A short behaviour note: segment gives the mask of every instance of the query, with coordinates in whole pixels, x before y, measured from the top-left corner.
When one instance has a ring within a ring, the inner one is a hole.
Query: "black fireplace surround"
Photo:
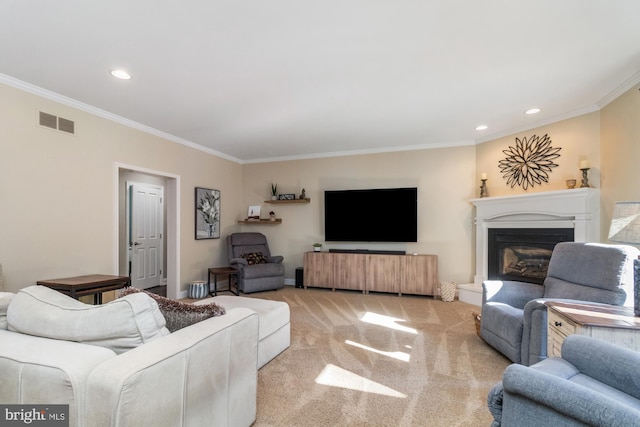
[[[567,241],[574,241],[574,228],[488,228],[488,280],[511,280],[542,284],[547,274],[548,265],[553,249],[557,243]]]

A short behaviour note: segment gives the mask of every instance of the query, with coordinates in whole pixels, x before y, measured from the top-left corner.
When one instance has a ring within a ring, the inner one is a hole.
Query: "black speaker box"
[[[295,287],[298,288],[302,288],[304,287],[304,283],[303,267],[297,267],[295,271]]]

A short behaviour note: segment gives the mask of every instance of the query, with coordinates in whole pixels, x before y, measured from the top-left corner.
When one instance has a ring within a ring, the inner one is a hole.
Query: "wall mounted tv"
[[[329,190],[325,191],[324,198],[325,218],[325,241],[358,242],[417,242],[417,188],[389,188],[387,189]]]

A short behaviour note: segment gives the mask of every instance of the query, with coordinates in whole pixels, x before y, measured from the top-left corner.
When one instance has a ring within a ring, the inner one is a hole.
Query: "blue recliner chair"
[[[549,358],[530,367],[514,364],[506,368],[501,382],[492,388],[488,396],[488,407],[494,418],[493,427],[527,427],[610,426],[640,427],[640,353],[590,337],[579,335],[570,335],[563,341],[561,358],[557,357]]]
[[[480,335],[489,344],[513,362],[529,366],[547,358],[547,312],[544,300],[579,301],[616,305],[633,305],[633,261],[640,252],[637,248],[621,245],[610,245],[591,243],[561,242],[557,244],[553,250],[548,269],[543,285],[513,281],[484,281],[483,286],[483,298]]]

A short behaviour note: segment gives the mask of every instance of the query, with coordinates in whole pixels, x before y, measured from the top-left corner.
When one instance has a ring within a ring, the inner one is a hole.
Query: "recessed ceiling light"
[[[115,77],[119,79],[127,80],[131,79],[131,75],[127,72],[125,70],[119,69],[115,69],[110,71],[110,74]]]
[[[538,108],[532,108],[525,111],[525,114],[530,115],[535,114],[540,112],[540,109]]]
[[[480,125],[475,128],[475,129],[479,131],[485,130],[489,128],[488,127],[487,125]]]

